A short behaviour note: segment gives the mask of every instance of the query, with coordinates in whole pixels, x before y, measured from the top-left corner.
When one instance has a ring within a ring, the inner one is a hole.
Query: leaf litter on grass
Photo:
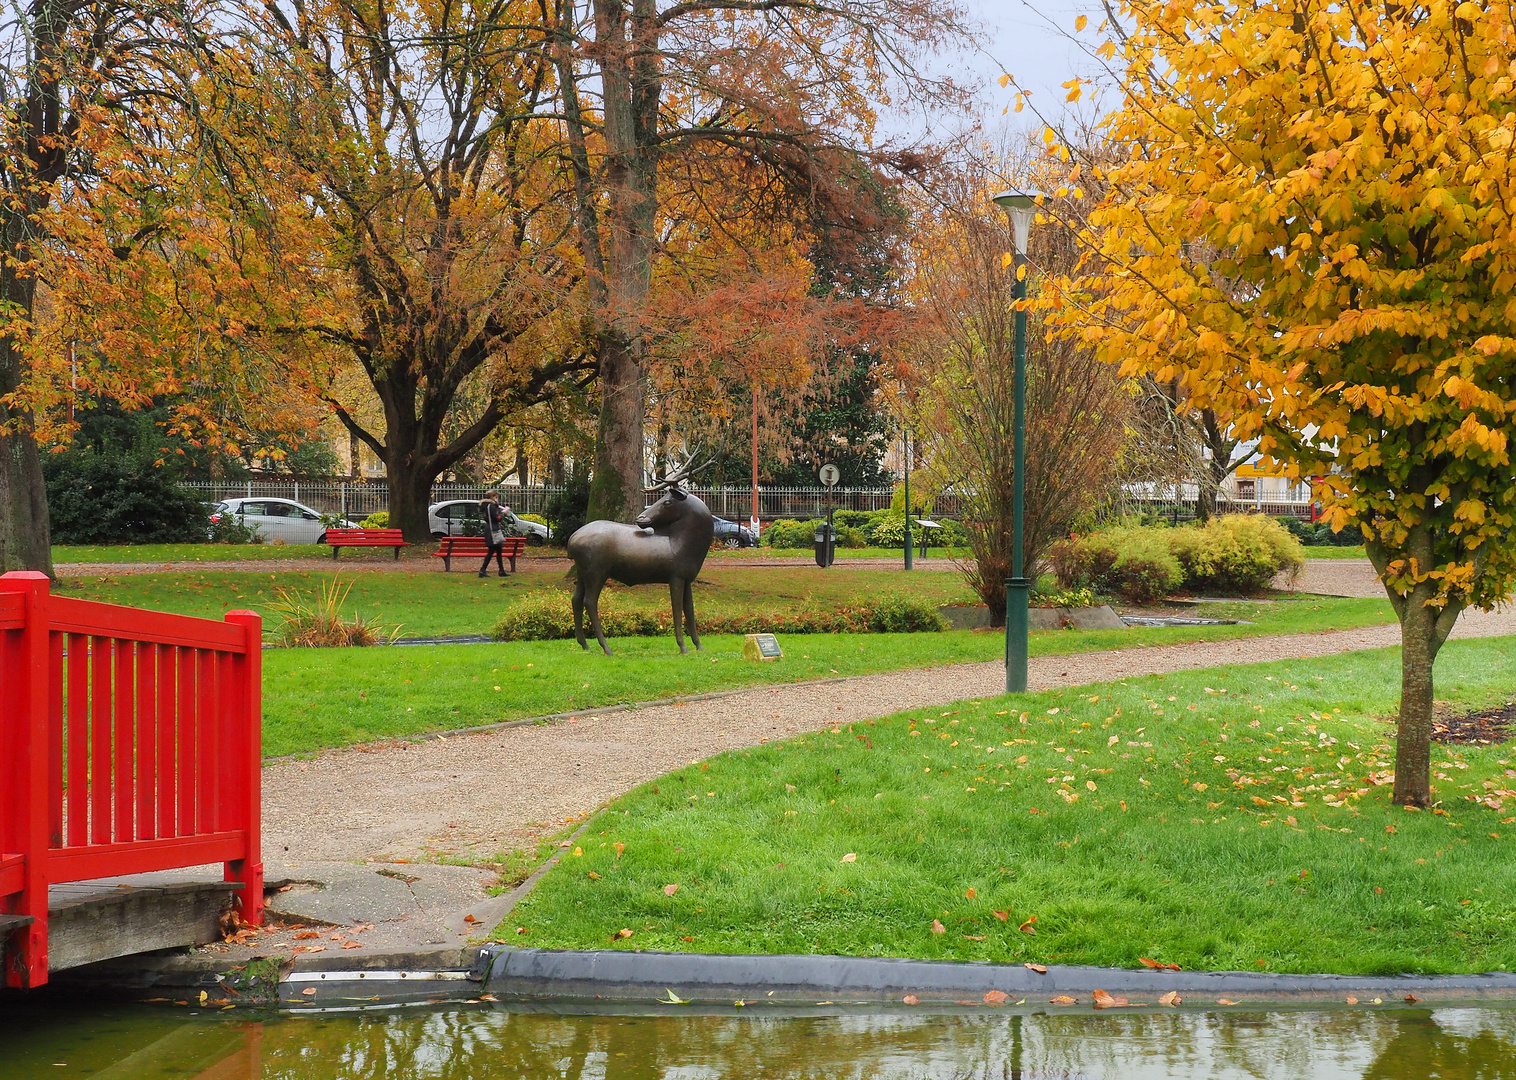
[[[624,872],[701,880],[686,909],[645,914],[657,927],[638,934],[644,948],[678,947],[674,925],[697,931],[702,951],[803,951],[1055,963],[1151,964],[1167,968],[1244,967],[1268,953],[1271,970],[1482,970],[1516,958],[1497,926],[1516,926],[1508,859],[1491,864],[1480,846],[1505,842],[1469,825],[1491,808],[1474,803],[1508,764],[1493,748],[1450,749],[1436,757],[1441,814],[1411,815],[1389,808],[1386,776],[1394,751],[1381,717],[1398,673],[1393,654],[1379,653],[1129,680],[1109,686],[1029,696],[1023,713],[994,699],[849,725],[711,759],[704,764],[726,792],[720,805],[687,803],[678,788],[695,791],[684,769],[616,803],[605,836],[639,840],[639,859]],[[1505,694],[1506,643],[1453,642],[1438,670],[1447,697]],[[547,943],[574,947],[576,894],[550,877],[536,900],[556,903],[559,927]],[[1034,817],[1023,812],[1048,786],[1081,796]],[[838,849],[868,860],[867,878],[839,876]],[[1345,935],[1365,946],[1350,955],[1330,944]],[[1478,891],[1479,916],[1456,902]],[[1375,893],[1382,883],[1409,881],[1417,887]],[[628,895],[627,915],[642,918],[641,900]],[[1409,898],[1428,881],[1425,904]]]

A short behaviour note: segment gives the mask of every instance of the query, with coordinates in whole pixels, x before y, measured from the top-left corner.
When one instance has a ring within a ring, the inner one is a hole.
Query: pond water
[[[1075,1078],[1151,1080],[1337,1080],[1497,1080],[1516,1077],[1516,1008],[1422,1008],[1216,1012],[1032,1013],[862,1012],[824,1015],[704,1014],[668,1010],[658,1015],[573,1015],[501,1005],[453,1005],[303,1014],[211,1013],[151,1006],[76,1006],[54,1002],[44,1007],[0,1007],[0,1080],[92,1078],[99,1080],[633,1080],[833,1080],[987,1080]]]

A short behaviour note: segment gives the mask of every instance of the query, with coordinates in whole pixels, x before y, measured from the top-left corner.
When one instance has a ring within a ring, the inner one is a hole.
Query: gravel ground
[[[820,727],[1004,691],[1003,666],[985,663],[741,691],[720,697],[580,717],[563,722],[325,752],[308,761],[277,761],[264,769],[264,831],[267,860],[410,859],[438,854],[485,858],[529,843],[591,813],[619,794],[662,773],[727,749],[775,740]],[[1391,626],[1337,632],[1132,649],[1031,660],[1030,685],[1040,689],[1220,665],[1320,656],[1398,644],[1398,628]],[[1516,635],[1516,611],[1466,614],[1455,631],[1456,637]]]

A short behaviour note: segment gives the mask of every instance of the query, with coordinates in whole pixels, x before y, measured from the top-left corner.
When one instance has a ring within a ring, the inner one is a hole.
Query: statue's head
[[[663,494],[659,500],[646,508],[636,519],[637,526],[655,530],[666,529],[681,520],[693,515],[709,517],[709,512],[702,501],[689,493],[682,486],[693,470],[691,461],[660,479],[651,487],[644,490],[648,494]]]

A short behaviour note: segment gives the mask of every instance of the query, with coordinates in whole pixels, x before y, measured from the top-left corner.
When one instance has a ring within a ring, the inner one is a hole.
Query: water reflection
[[[1516,1009],[1496,1008],[1195,1013],[1055,1014],[855,1014],[838,1016],[554,1015],[480,1006],[272,1016],[260,1021],[146,1008],[103,1009],[69,1017],[57,1007],[0,1017],[0,1080],[87,1077],[97,1080],[589,1080],[1021,1080],[1149,1080],[1242,1080],[1310,1077],[1349,1080],[1516,1080]]]

